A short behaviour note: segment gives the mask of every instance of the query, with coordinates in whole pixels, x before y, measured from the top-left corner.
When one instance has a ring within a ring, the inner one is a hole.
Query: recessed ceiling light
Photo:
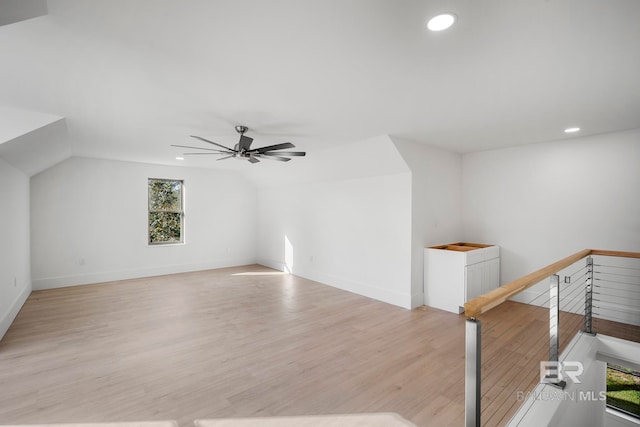
[[[176,157],[176,160],[184,160],[184,157]]]
[[[565,133],[574,133],[580,131],[580,128],[578,127],[569,127],[564,130]]]
[[[444,13],[446,14],[441,14],[434,17],[429,20],[427,24],[427,28],[432,31],[441,31],[449,28],[455,23],[456,19],[456,15],[449,13]]]

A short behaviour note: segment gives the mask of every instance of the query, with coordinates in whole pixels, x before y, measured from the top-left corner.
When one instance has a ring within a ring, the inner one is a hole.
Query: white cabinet
[[[492,259],[487,260],[483,263],[483,279],[482,290],[481,294],[484,294],[500,286],[500,266],[499,251],[497,257]]]
[[[466,291],[464,301],[467,301],[475,298],[483,294],[484,272],[484,263],[480,262],[469,266],[465,266],[465,275]]]
[[[499,247],[494,245],[486,245],[460,242],[424,248],[424,283],[425,305],[456,313],[463,312],[464,303],[500,286],[500,274]]]

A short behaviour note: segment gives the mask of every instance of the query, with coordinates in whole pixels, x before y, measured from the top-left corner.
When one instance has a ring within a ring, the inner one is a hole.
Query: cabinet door
[[[484,270],[483,263],[476,264],[465,266],[465,274],[466,290],[465,301],[468,301],[482,295],[483,291],[483,282]]]
[[[495,258],[484,262],[483,275],[482,292],[483,294],[488,292],[499,287],[500,283],[500,265],[499,258]]]

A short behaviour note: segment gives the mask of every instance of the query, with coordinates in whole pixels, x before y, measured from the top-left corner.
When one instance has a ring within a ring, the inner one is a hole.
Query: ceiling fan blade
[[[245,136],[246,135],[241,135],[238,145],[240,151],[247,151],[249,150],[253,140],[253,138]]]
[[[194,152],[192,153],[183,153],[183,155],[220,155],[229,154],[233,156],[235,155],[235,153],[227,152]]]
[[[221,157],[217,159],[217,161],[226,159],[231,158],[236,156],[234,155],[230,155],[222,157]]]
[[[287,143],[284,143],[268,146],[255,149],[251,150],[251,152],[256,152],[261,154],[266,152],[269,151],[277,150],[291,148],[296,148],[294,147],[296,146],[289,142],[285,142]]]
[[[264,152],[259,154],[262,154],[260,155],[273,156],[278,156],[282,155],[287,156],[306,156],[306,152]]]
[[[261,161],[253,156],[250,156],[248,159],[248,161],[252,163],[257,163]]]
[[[255,157],[271,159],[269,160],[275,160],[285,162],[292,160],[290,158],[282,157],[278,157],[272,154],[271,155],[267,155],[267,157],[263,157],[263,155],[261,154],[256,154]]]
[[[237,151],[230,148],[214,142],[198,136],[192,135],[190,136],[193,138],[195,138],[201,140],[201,141],[209,143],[225,149],[230,151],[237,152]]]
[[[220,152],[222,153],[223,151],[215,149],[206,148],[189,146],[171,144],[171,146],[176,147],[194,149],[196,149],[210,151]]]

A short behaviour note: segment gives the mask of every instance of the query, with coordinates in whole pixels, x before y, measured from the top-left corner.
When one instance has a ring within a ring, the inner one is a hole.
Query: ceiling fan
[[[216,146],[220,148],[216,149],[179,145],[170,145],[176,147],[203,150],[206,152],[192,152],[184,153],[184,155],[224,155],[216,160],[221,160],[231,158],[246,159],[252,163],[258,163],[262,159],[268,159],[286,162],[292,160],[288,157],[297,156],[305,156],[307,152],[293,151],[277,151],[279,150],[295,148],[295,145],[289,142],[258,148],[251,149],[253,138],[243,135],[248,131],[248,127],[239,125],[234,128],[240,135],[240,139],[233,149],[199,136],[191,135],[191,137]]]

